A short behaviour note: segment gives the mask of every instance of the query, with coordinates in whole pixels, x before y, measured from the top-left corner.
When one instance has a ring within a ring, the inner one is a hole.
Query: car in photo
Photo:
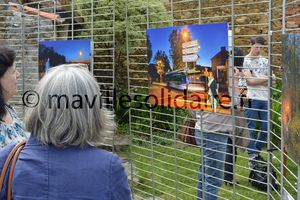
[[[179,91],[183,92],[185,89],[189,92],[202,93],[207,93],[208,89],[208,80],[207,76],[196,74],[192,74],[186,75],[186,73],[182,71],[171,71],[173,72],[169,72],[164,75],[163,80],[166,84],[166,87],[170,89]]]

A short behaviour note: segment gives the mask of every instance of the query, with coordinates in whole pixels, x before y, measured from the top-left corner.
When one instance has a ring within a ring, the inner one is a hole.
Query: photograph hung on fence
[[[282,121],[284,137],[283,136],[285,147],[289,156],[295,160],[300,165],[300,105],[300,91],[299,87],[300,67],[299,65],[300,61],[300,34],[287,34],[282,36],[282,40],[283,54],[282,58],[283,66],[284,74],[283,72],[282,89]]]
[[[38,58],[39,62],[39,78],[42,78],[45,73],[52,67],[57,66],[63,64],[76,64],[74,63],[86,64],[90,70],[91,64],[91,40],[59,40],[57,41],[43,41],[39,42],[39,54]]]
[[[202,24],[161,28],[151,29],[147,29],[147,49],[148,69],[149,91],[149,102],[152,104],[169,107],[202,110],[227,114],[230,114],[229,78],[228,45],[228,23],[215,23],[213,24]]]

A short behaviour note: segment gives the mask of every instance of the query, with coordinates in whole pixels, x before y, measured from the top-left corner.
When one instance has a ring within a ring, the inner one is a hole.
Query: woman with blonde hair
[[[97,82],[87,69],[81,67],[80,65],[73,64],[71,65],[62,65],[57,67],[51,68],[47,74],[42,78],[37,88],[37,93],[39,96],[39,102],[37,106],[28,110],[25,119],[25,126],[31,135],[24,148],[20,154],[14,172],[12,188],[12,195],[13,199],[29,199],[33,200],[60,199],[76,199],[127,200],[131,199],[127,177],[121,162],[118,156],[96,147],[103,143],[104,136],[111,134],[114,128],[113,115],[108,111],[101,107],[101,100],[99,88]],[[12,147],[12,144],[0,152],[0,170],[2,167],[5,159]],[[2,193],[0,199],[6,199],[5,185]]]

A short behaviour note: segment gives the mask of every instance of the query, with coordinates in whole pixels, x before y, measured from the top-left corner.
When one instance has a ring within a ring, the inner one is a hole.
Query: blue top
[[[131,200],[127,177],[121,162],[117,155],[95,147],[89,146],[84,148],[76,147],[69,147],[62,149],[57,148],[51,145],[43,145],[32,135],[21,153],[14,172],[13,183],[13,199],[18,200],[80,200],[84,199],[93,200]],[[2,170],[5,159],[14,145],[8,145],[7,147],[0,150],[0,170]],[[5,185],[4,190],[1,195],[0,200],[6,200],[6,190],[7,185]]]
[[[6,107],[8,112],[9,112],[13,120],[13,123],[11,124],[6,124],[5,122],[1,121],[0,122],[0,148],[2,148],[9,144],[13,143],[17,143],[23,140],[28,138],[25,132],[24,131],[24,126],[13,107],[12,107],[8,105]]]

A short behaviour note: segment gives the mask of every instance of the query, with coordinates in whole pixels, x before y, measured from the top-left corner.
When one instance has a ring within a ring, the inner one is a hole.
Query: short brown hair
[[[253,45],[257,43],[263,45],[264,45],[266,40],[262,37],[260,36],[256,37],[251,38],[251,45]]]

